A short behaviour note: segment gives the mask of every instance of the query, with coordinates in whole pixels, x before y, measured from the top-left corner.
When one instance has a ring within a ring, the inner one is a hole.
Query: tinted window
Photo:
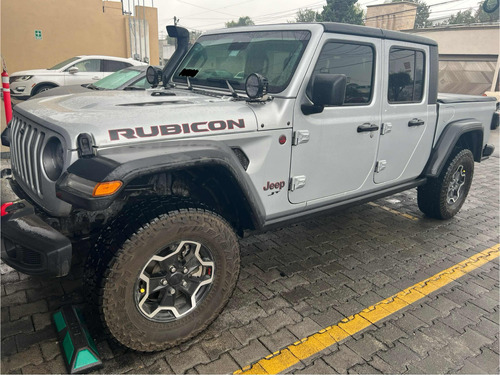
[[[96,59],[93,59],[89,60],[84,60],[77,63],[72,66],[73,67],[77,67],[79,70],[79,72],[100,72],[101,70],[101,60]]]
[[[330,42],[324,46],[316,64],[313,74],[323,73],[336,74],[343,74],[347,76],[346,95],[344,104],[350,105],[370,103],[372,95],[372,86],[374,59],[374,53],[372,47],[365,45],[354,44],[334,42]]]
[[[103,67],[103,71],[106,72],[114,72],[123,69],[132,65],[132,64],[125,62],[120,61],[104,60]]]
[[[420,102],[423,96],[424,80],[424,52],[398,48],[391,48],[389,59],[389,76],[388,99],[390,103]]]

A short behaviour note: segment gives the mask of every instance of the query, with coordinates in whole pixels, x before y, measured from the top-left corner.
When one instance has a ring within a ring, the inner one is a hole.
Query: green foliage
[[[315,22],[319,21],[320,14],[314,10],[308,9],[307,8],[303,10],[301,9],[296,13],[295,22]]]
[[[478,4],[478,8],[474,13],[474,9],[469,9],[464,11],[460,11],[449,18],[444,24],[463,24],[467,25],[475,23],[480,23],[499,22],[499,9],[497,8],[494,12],[490,13],[485,12],[482,6],[482,1]]]
[[[449,24],[471,24],[476,22],[476,21],[471,9],[470,9],[463,11],[459,11],[459,12],[451,16],[450,17],[446,23]]]
[[[233,27],[244,26],[254,25],[254,23],[249,16],[243,16],[245,17],[240,17],[238,21],[234,21],[234,20],[224,23],[227,28]]]
[[[430,20],[429,22],[430,11],[430,7],[422,0],[392,0],[392,2],[396,2],[405,1],[414,3],[418,5],[414,28],[423,28],[427,27],[432,26],[432,22]]]
[[[357,3],[357,0],[327,0],[327,4],[323,7],[323,11],[319,15],[319,21],[330,22],[338,22],[352,24],[363,25],[364,23],[363,19],[364,15],[363,11]]]
[[[477,4],[479,5],[478,9],[475,14],[475,17],[476,23],[496,22],[500,21],[499,20],[500,9],[498,8],[494,11],[491,13],[486,13],[483,8],[482,3]]]

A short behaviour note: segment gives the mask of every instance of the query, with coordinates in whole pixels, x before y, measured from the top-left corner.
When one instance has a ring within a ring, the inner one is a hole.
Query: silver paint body
[[[207,139],[223,142],[231,147],[240,146],[250,161],[247,172],[265,209],[264,222],[273,222],[285,217],[316,209],[352,197],[397,185],[416,179],[422,172],[428,160],[432,149],[444,128],[451,121],[473,117],[484,124],[483,147],[487,142],[494,103],[478,103],[440,104],[438,117],[438,105],[427,105],[429,78],[427,73],[423,99],[421,103],[391,105],[387,103],[388,51],[391,46],[411,47],[425,51],[427,68],[429,64],[429,50],[427,45],[342,34],[326,33],[321,25],[290,24],[237,29],[241,31],[276,30],[280,28],[291,30],[309,30],[312,36],[288,87],[265,104],[232,100],[228,90],[211,90],[212,96],[191,91],[183,84],[168,90],[177,96],[152,96],[152,90],[140,92],[103,91],[30,100],[17,106],[16,113],[46,133],[45,144],[50,135],[59,136],[65,147],[65,169],[78,159],[76,139],[80,133],[90,133],[98,150],[161,140],[167,148],[170,140],[191,139]],[[301,104],[309,103],[305,91],[322,46],[330,40],[359,41],[372,45],[375,49],[375,73],[372,103],[363,106],[327,107],[322,113],[305,116],[301,110]],[[143,127],[147,134],[151,126],[221,120],[239,120],[245,120],[245,128],[144,138],[110,140],[109,129]],[[42,170],[43,196],[34,192],[24,180],[18,169],[14,166],[14,175],[26,192],[52,216],[66,216],[72,207],[55,197],[55,183],[49,180]],[[356,133],[357,126],[367,122],[375,124],[391,123],[391,131],[383,135],[378,132]],[[309,141],[292,146],[293,131],[309,131]],[[305,185],[289,192],[289,179],[305,176]],[[265,189],[268,183],[285,181],[285,188],[271,191]],[[408,121],[417,117],[425,121],[425,126],[407,127]],[[386,160],[386,168],[378,173],[374,172],[377,160]],[[280,145],[279,138],[284,135],[287,141]],[[235,30],[220,30],[210,34],[230,32]]]

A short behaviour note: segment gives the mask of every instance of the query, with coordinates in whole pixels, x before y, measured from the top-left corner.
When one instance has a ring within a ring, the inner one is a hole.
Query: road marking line
[[[377,322],[423,298],[433,292],[449,284],[455,280],[463,276],[500,256],[500,243],[474,255],[469,258],[426,279],[349,317],[345,318],[336,325],[328,327],[260,360],[254,364],[238,370],[233,374],[279,374],[288,368],[336,343],[341,341]]]
[[[410,215],[411,214],[402,213],[396,210],[390,208],[386,206],[380,205],[376,203],[372,202],[368,202],[368,205],[375,207],[377,207],[397,215],[400,216],[401,216],[414,221],[418,221],[419,219],[420,218]]]

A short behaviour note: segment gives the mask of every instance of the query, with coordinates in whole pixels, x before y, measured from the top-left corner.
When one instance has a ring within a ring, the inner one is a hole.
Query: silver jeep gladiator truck
[[[32,275],[63,276],[70,272],[73,244],[84,239],[93,243],[84,269],[85,286],[107,332],[126,347],[141,351],[157,351],[176,345],[200,333],[218,316],[230,297],[237,281],[240,267],[238,236],[351,204],[364,202],[417,187],[419,208],[430,218],[449,219],[461,209],[471,185],[475,162],[480,162],[494,151],[488,142],[496,101],[492,98],[438,93],[438,47],[433,40],[400,32],[334,23],[318,23],[246,27],[205,33],[191,48],[187,48],[188,32],[180,27],[167,27],[169,34],[178,39],[178,48],[163,72],[163,87],[139,92],[101,91],[36,99],[15,106],[13,121],[1,138],[11,149],[11,175],[5,177],[19,200],[2,201],[2,260],[19,271]]]

